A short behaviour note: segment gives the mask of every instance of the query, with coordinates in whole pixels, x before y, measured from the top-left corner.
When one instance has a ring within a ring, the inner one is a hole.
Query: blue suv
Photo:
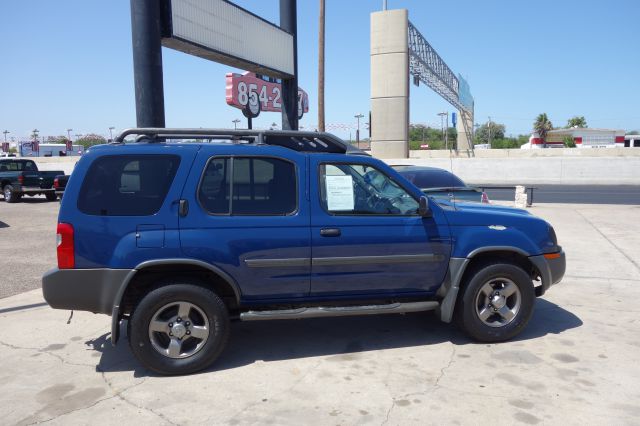
[[[79,161],[68,184],[60,209],[57,236],[58,267],[43,275],[43,295],[52,308],[82,310],[112,315],[112,343],[118,340],[121,320],[126,320],[131,350],[143,365],[161,374],[188,374],[209,366],[220,354],[228,339],[231,319],[244,321],[413,312],[434,310],[443,322],[455,320],[472,338],[485,342],[503,341],[521,333],[532,315],[535,299],[564,276],[565,258],[550,224],[521,210],[431,199],[386,164],[358,150],[330,134],[314,132],[148,128],[127,130],[117,137],[115,143],[91,148]],[[125,137],[136,135],[135,143],[124,143]]]

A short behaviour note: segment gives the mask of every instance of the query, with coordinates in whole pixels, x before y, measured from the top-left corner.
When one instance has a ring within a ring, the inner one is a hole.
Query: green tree
[[[85,148],[85,150],[91,146],[99,144],[105,144],[107,141],[103,136],[95,134],[87,134],[78,138],[74,143],[81,145]]]
[[[491,138],[492,147],[495,140],[504,139],[506,129],[505,125],[499,123],[491,122],[487,122],[483,124],[476,130],[475,137],[475,144],[485,144],[489,143],[489,135]]]
[[[563,139],[564,146],[570,148],[575,148],[576,146],[574,139],[570,136],[566,136]]]
[[[586,120],[584,116],[575,116],[571,118],[570,118],[567,123],[567,128],[573,128],[575,127],[580,128],[584,128],[588,127],[587,124]]]
[[[533,128],[543,140],[545,140],[548,132],[553,129],[553,124],[549,119],[546,113],[543,113],[538,115],[534,123]]]
[[[48,136],[46,140],[46,143],[66,143],[67,139],[67,136]]]

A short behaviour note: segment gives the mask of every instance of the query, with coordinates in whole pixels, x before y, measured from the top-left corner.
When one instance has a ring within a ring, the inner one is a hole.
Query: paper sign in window
[[[354,209],[354,195],[353,180],[351,176],[339,176],[325,176],[327,200],[327,207],[329,211],[345,211]]]

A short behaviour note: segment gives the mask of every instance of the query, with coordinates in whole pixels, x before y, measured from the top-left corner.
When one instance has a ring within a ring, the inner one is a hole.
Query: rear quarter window
[[[107,216],[146,216],[156,214],[162,205],[175,176],[180,162],[180,157],[172,155],[120,155],[116,156],[106,156],[96,159],[91,165],[83,182],[78,200],[78,209],[85,214]]]

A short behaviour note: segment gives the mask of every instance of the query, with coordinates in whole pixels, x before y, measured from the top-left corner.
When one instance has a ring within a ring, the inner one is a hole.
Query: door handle
[[[320,235],[324,237],[337,237],[341,235],[341,230],[338,228],[324,228],[320,230]]]
[[[188,201],[184,199],[180,199],[179,202],[179,216],[182,217],[186,217],[186,214],[187,216],[189,210],[189,206]]]

